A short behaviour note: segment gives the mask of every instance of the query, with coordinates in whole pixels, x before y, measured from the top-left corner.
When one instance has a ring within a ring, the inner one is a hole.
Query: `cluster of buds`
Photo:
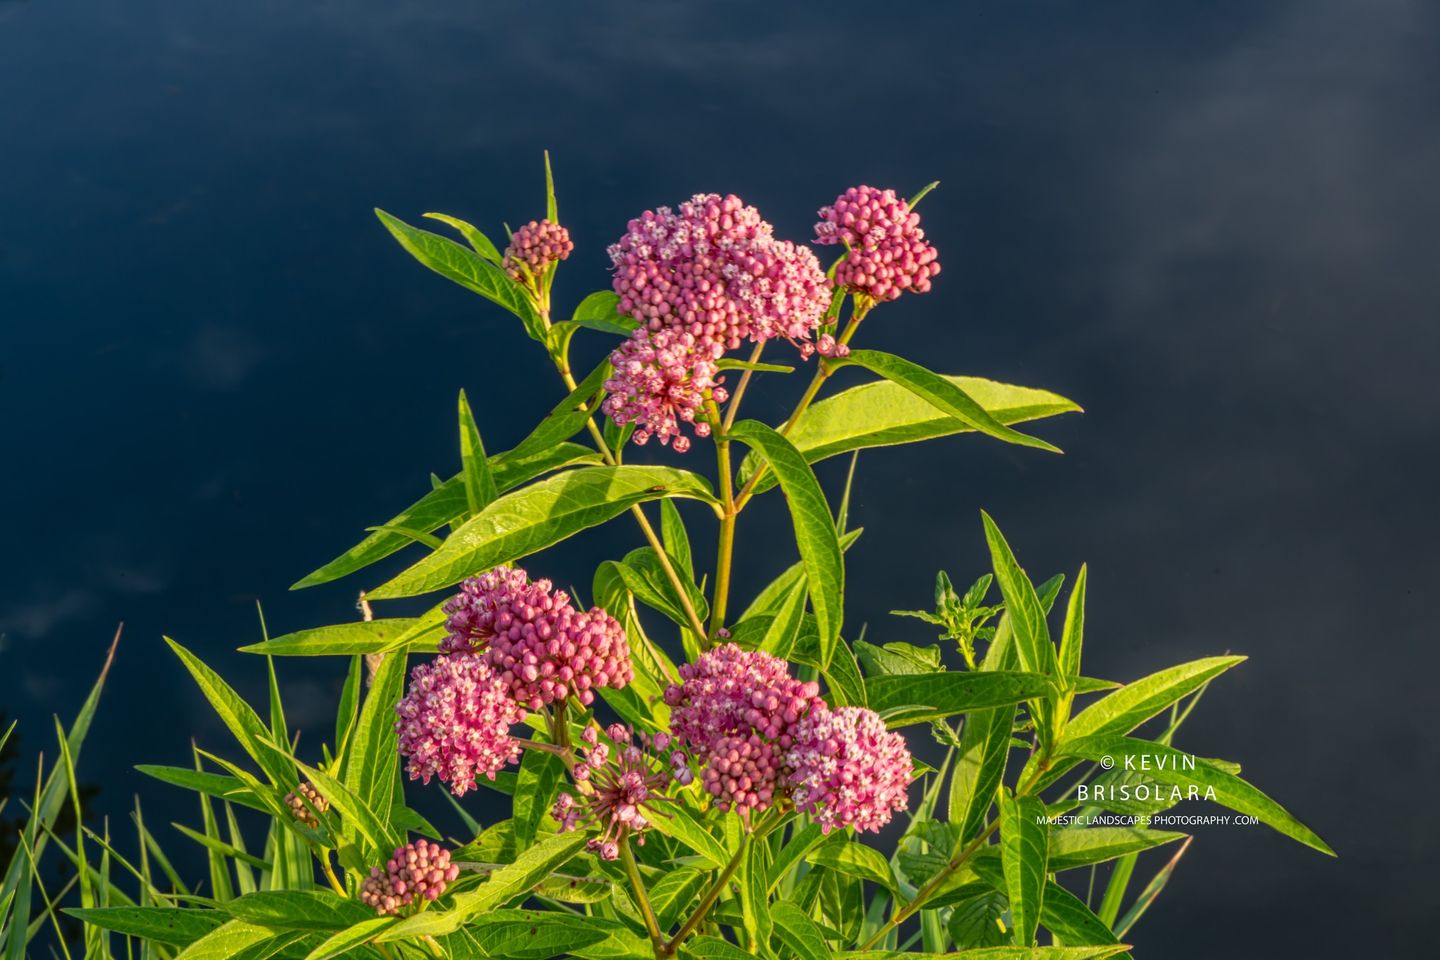
[[[629,650],[622,625],[598,606],[584,613],[573,606],[568,595],[544,579],[531,582],[524,569],[503,566],[463,582],[460,593],[445,604],[447,635],[440,645],[443,652],[482,655],[518,704],[535,710],[572,696],[585,706],[593,703],[595,687],[624,688],[633,677]]]
[[[727,350],[780,337],[792,341],[806,357],[815,349],[811,340],[829,307],[832,289],[811,249],[775,239],[773,227],[735,195],[698,194],[675,210],[663,206],[630,221],[624,236],[608,249],[613,263],[612,287],[620,298],[619,311],[640,321],[630,343],[611,354],[616,373],[606,388],[620,398],[605,409],[618,424],[637,422],[636,441],[675,436],[681,422],[695,422],[695,411],[706,398],[722,404],[727,397],[715,389],[714,363]],[[689,445],[677,436],[675,449],[682,451]],[[697,422],[697,435],[706,435]]]
[[[533,291],[538,291],[539,280],[552,265],[567,258],[574,249],[568,230],[563,226],[546,219],[536,221],[532,220],[514,232],[504,254],[503,265],[506,272],[513,280]]]
[[[671,738],[663,733],[651,737],[641,734],[637,737],[629,727],[615,723],[605,731],[610,742],[601,741],[595,727],[587,727],[582,734],[584,745],[571,775],[585,788],[578,799],[567,792],[560,793],[551,812],[563,832],[592,827],[599,833],[588,841],[587,848],[607,861],[616,859],[627,834],[635,834],[638,843],[644,843],[643,832],[650,823],[645,811],[655,812],[655,803],[664,800],[663,791],[674,780],[685,786],[693,777],[680,752],[671,753],[667,763],[661,759],[671,745]]]
[[[313,829],[318,827],[318,815],[323,815],[329,808],[329,802],[310,782],[304,782],[285,796],[284,801],[293,819]]]
[[[857,707],[844,707],[833,710],[823,709],[812,712],[795,726],[793,743],[786,759],[789,783],[797,810],[810,814],[826,833],[840,826],[878,832],[891,818],[893,811],[906,809],[908,787],[913,777],[912,759],[902,735],[886,729],[883,719],[873,711]]]
[[[633,440],[643,446],[653,435],[663,446],[672,443],[676,453],[688,451],[691,439],[681,432],[681,423],[692,424],[696,436],[709,436],[711,424],[700,415],[707,399],[722,405],[728,398],[716,362],[721,352],[718,344],[700,345],[692,334],[674,329],[651,330],[642,328],[610,355],[615,374],[604,384],[608,394],[601,408],[618,426],[636,422]]]
[[[663,697],[671,709],[671,732],[705,770],[701,781],[722,809],[766,810],[783,789],[784,757],[793,742],[793,728],[807,713],[824,707],[817,684],[792,678],[785,661],[764,652],[745,650],[733,643],[719,646],[680,668],[681,683],[669,685]]]
[[[836,282],[842,287],[877,302],[897,299],[905,290],[923,294],[931,289],[931,278],[941,272],[936,249],[925,240],[919,217],[893,190],[860,185],[847,190],[830,205],[819,209],[820,222],[816,224],[816,242],[822,244],[843,243],[849,250],[836,270]]]
[[[408,758],[408,776],[428,782],[435,775],[457,796],[462,796],[483,776],[491,780],[507,764],[519,758],[520,746],[510,734],[510,727],[524,718],[526,711],[509,696],[510,686],[478,655],[459,651],[413,667],[408,692],[396,706],[400,754]]]
[[[385,867],[373,867],[361,885],[360,900],[382,915],[397,915],[402,909],[424,902],[436,900],[459,874],[459,866],[451,862],[449,851],[435,843],[421,839],[397,848]]]

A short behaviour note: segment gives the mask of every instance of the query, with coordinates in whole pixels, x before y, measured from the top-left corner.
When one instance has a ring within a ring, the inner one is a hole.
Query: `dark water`
[[[1440,847],[1425,797],[1437,784],[1435,644],[1426,603],[1436,581],[1440,202],[1440,10],[1423,2],[920,4],[347,2],[214,4],[0,1],[0,501],[6,505],[0,577],[0,704],[23,723],[24,770],[47,739],[49,713],[73,714],[119,619],[127,633],[81,772],[101,786],[97,807],[118,819],[138,790],[154,823],[197,819],[185,798],[132,772],[136,761],[186,763],[189,739],[234,753],[159,635],[173,634],[258,698],[264,667],[231,650],[255,639],[257,598],[276,632],[352,618],[354,590],[380,575],[293,595],[288,586],[455,467],[454,392],[468,388],[492,449],[508,447],[559,394],[544,361],[493,308],[411,264],[369,212],[449,211],[493,228],[540,214],[540,150],[555,153],[563,213],[580,246],[558,284],[563,302],[606,284],[603,250],[633,213],[701,190],[736,191],[797,240],[838,190],[860,181],[906,189],[944,180],[922,210],[946,268],[931,296],[908,298],[867,323],[866,344],[918,356],[935,368],[1053,388],[1084,403],[1088,414],[1039,428],[1068,451],[1063,459],[970,439],[862,455],[854,511],[868,532],[852,556],[849,619],[882,640],[926,636],[886,610],[925,603],[937,567],[970,578],[986,564],[977,509],[992,511],[1033,573],[1091,565],[1088,673],[1120,679],[1227,649],[1253,656],[1207,695],[1179,746],[1234,760],[1341,852],[1333,862],[1262,829],[1204,829],[1168,890],[1133,936],[1148,957],[1412,956],[1435,893],[1428,871]],[[292,726],[325,730],[338,680],[332,663],[284,663]],[[634,530],[621,524],[532,561],[531,568],[583,586],[595,561],[633,546]],[[781,518],[760,511],[742,555],[742,594],[782,564],[762,535]]]

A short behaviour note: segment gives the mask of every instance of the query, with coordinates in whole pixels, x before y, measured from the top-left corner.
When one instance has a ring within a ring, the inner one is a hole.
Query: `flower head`
[[[708,398],[722,405],[728,397],[718,375],[719,344],[699,345],[692,334],[675,329],[651,330],[642,326],[610,356],[615,373],[604,385],[608,394],[602,408],[618,426],[635,422],[634,441],[644,445],[653,435],[662,445],[671,444],[678,453],[687,451],[691,440],[681,432],[681,423],[691,423],[698,436],[708,436],[711,424],[697,415]]]
[[[840,286],[877,301],[894,300],[907,290],[918,293],[929,292],[932,278],[940,272],[937,249],[926,242],[919,216],[892,190],[861,185],[847,190],[830,205],[819,209],[820,222],[816,223],[816,242],[822,244],[845,243],[849,249],[836,271],[836,281]]]
[[[428,783],[433,775],[449,785],[455,796],[461,796],[483,776],[493,780],[498,770],[517,759],[521,748],[509,733],[510,726],[524,718],[525,711],[509,697],[509,686],[478,656],[463,652],[444,655],[412,668],[409,690],[396,707],[400,754],[409,758],[408,776]]]
[[[858,707],[814,710],[794,727],[793,743],[786,757],[796,809],[811,815],[826,833],[837,827],[853,826],[858,830],[877,831],[891,820],[892,812],[905,809],[912,772],[911,756],[901,735],[886,729],[884,721],[873,711]]]
[[[374,866],[361,885],[360,900],[383,915],[396,915],[404,908],[426,901],[434,901],[443,893],[448,883],[453,882],[459,874],[459,866],[451,861],[449,851],[435,843],[421,839],[397,848],[385,867]]]
[[[447,635],[441,644],[442,651],[471,651],[483,655],[517,702],[534,710],[574,695],[584,705],[594,702],[593,687],[623,688],[634,676],[622,625],[598,606],[586,612],[576,610],[565,591],[555,590],[549,580],[530,581],[523,568],[500,567],[464,582],[459,593],[445,604]]]
[[[669,737],[662,733],[652,738],[642,734],[637,738],[629,727],[615,723],[606,731],[611,743],[600,741],[594,727],[587,727],[584,734],[586,746],[580,749],[580,760],[573,772],[575,780],[588,783],[590,790],[578,799],[567,792],[559,793],[552,812],[563,833],[589,826],[600,832],[587,842],[587,847],[603,859],[612,860],[618,856],[620,844],[628,833],[636,834],[638,843],[645,841],[641,833],[650,824],[645,812],[653,812],[657,803],[664,800],[662,792],[674,778],[685,784],[690,771],[683,764],[683,755],[678,756],[678,766],[672,771],[660,757],[669,746]],[[670,764],[676,765],[677,756],[670,756]]]
[[[811,250],[774,239],[772,226],[762,219],[758,211],[733,195],[698,194],[675,210],[663,206],[630,221],[624,236],[608,249],[614,266],[612,285],[620,299],[619,312],[632,316],[651,330],[674,329],[690,334],[700,348],[736,349],[745,340],[763,341],[780,335],[796,341],[807,340],[822,318],[831,298],[828,283]]]
[[[701,655],[697,662],[680,667],[681,683],[666,688],[665,700],[671,707],[671,733],[705,769],[701,781],[722,809],[761,810],[769,807],[777,794],[784,791],[785,753],[792,744],[794,727],[806,714],[823,707],[817,683],[800,681],[790,676],[786,662],[765,652],[745,650],[734,644],[725,644]]]
[[[504,254],[503,264],[506,272],[512,279],[527,286],[532,285],[552,264],[568,258],[574,247],[567,228],[546,218],[539,221],[532,220],[514,232]]]

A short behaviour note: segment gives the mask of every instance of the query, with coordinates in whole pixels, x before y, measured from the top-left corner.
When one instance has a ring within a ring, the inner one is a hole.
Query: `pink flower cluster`
[[[412,668],[409,690],[396,707],[400,754],[408,758],[408,772],[411,779],[422,779],[427,785],[433,775],[449,785],[455,796],[462,796],[483,776],[492,780],[500,769],[519,758],[520,746],[509,734],[510,727],[524,718],[526,711],[509,696],[509,686],[478,656],[462,652],[442,656]]]
[[[450,851],[435,843],[421,839],[396,849],[384,869],[374,866],[361,885],[360,900],[383,915],[397,915],[401,909],[423,901],[434,901],[443,893],[447,885],[458,877],[459,867],[450,860]]]
[[[863,185],[847,189],[830,205],[819,209],[820,222],[816,223],[816,242],[822,244],[845,243],[850,250],[836,269],[836,281],[840,286],[877,301],[894,300],[907,290],[923,294],[931,289],[931,278],[941,272],[936,249],[926,241],[916,213],[890,189],[883,190]]]
[[[794,743],[786,758],[796,809],[810,814],[826,833],[837,827],[853,826],[858,830],[878,830],[891,820],[892,812],[906,809],[908,787],[913,775],[911,757],[902,735],[888,730],[879,715],[865,708],[844,707],[833,710],[823,709],[811,712],[794,727]]]
[[[514,232],[505,252],[503,264],[507,274],[517,282],[529,286],[537,280],[551,264],[568,258],[574,247],[567,229],[563,226],[546,219],[538,221],[532,220]]]
[[[447,635],[441,644],[441,651],[475,653],[484,657],[517,703],[533,709],[573,696],[586,706],[594,701],[594,687],[623,688],[634,677],[623,627],[598,606],[585,613],[576,609],[565,592],[553,589],[550,580],[530,581],[524,569],[503,566],[463,582],[460,593],[446,603]]]
[[[654,435],[663,446],[672,442],[676,453],[689,450],[691,440],[680,431],[680,423],[692,423],[697,436],[709,436],[710,423],[697,417],[707,397],[722,405],[729,397],[718,376],[719,345],[700,346],[692,334],[675,329],[650,330],[642,328],[610,355],[616,373],[604,383],[608,394],[601,408],[619,426],[635,421],[634,442],[643,445]]]
[[[743,341],[760,342],[779,337],[792,341],[806,357],[816,349],[810,341],[830,303],[832,289],[812,250],[774,238],[773,227],[735,195],[699,194],[675,209],[661,207],[630,221],[625,235],[608,249],[614,266],[612,285],[620,300],[619,311],[641,322],[630,341],[611,356],[617,373],[605,386],[612,396],[605,410],[618,424],[637,422],[636,442],[645,443],[653,434],[663,443],[675,436],[675,449],[682,451],[690,444],[677,434],[681,422],[695,422],[695,413],[707,397],[724,403],[714,364],[726,350],[738,348]]]
[[[663,733],[650,737],[642,734],[637,738],[629,727],[614,723],[606,731],[611,743],[601,742],[595,727],[587,727],[582,735],[586,746],[580,750],[580,761],[571,772],[577,783],[587,784],[590,790],[578,799],[563,791],[557,798],[552,813],[563,833],[587,826],[599,829],[599,834],[588,841],[587,848],[605,860],[615,860],[619,854],[619,845],[629,833],[637,834],[637,843],[644,843],[642,832],[650,825],[644,811],[654,811],[656,803],[665,800],[661,793],[673,779],[683,784],[689,783],[692,775],[681,753],[671,754],[671,770],[656,757],[669,749],[671,737]]]
[[[825,831],[844,826],[876,830],[889,821],[894,810],[905,808],[912,763],[902,736],[887,730],[878,713],[854,706],[830,710],[818,695],[818,686],[791,678],[785,660],[728,644],[701,655],[695,664],[680,667],[682,682],[666,689],[665,700],[671,707],[671,732],[703,768],[702,782],[721,810],[760,811],[787,795],[801,811],[811,814]]]
[[[705,768],[703,783],[722,809],[761,810],[768,808],[781,788],[785,752],[792,745],[792,730],[805,714],[824,707],[817,684],[791,678],[785,661],[763,652],[747,651],[734,644],[725,644],[701,655],[697,662],[680,667],[681,683],[667,687],[664,697],[671,709],[671,732]]]

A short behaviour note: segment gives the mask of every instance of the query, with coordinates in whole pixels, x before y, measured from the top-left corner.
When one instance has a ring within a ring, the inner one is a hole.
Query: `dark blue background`
[[[1092,564],[1086,672],[1127,681],[1166,664],[1232,650],[1253,658],[1214,686],[1179,742],[1197,754],[1229,757],[1336,846],[1334,862],[1262,829],[1203,829],[1170,887],[1133,936],[1151,957],[1398,956],[1417,945],[1440,843],[1425,798],[1437,783],[1435,648],[1425,601],[1436,578],[1440,202],[1440,10],[1415,2],[1076,3],[318,2],[0,1],[0,503],[0,704],[20,721],[26,762],[49,740],[48,714],[73,715],[118,619],[127,633],[81,773],[101,786],[98,808],[118,819],[139,790],[155,823],[197,818],[188,799],[131,771],[134,762],[186,763],[189,738],[226,751],[226,736],[159,638],[167,632],[209,659],[247,695],[262,696],[263,663],[230,651],[255,639],[258,597],[275,633],[353,617],[354,591],[385,572],[294,595],[285,588],[455,468],[454,396],[467,387],[492,450],[509,446],[559,395],[552,373],[504,314],[413,264],[372,218],[375,204],[410,219],[437,209],[498,229],[541,214],[540,150],[555,154],[563,215],[578,245],[557,286],[562,304],[606,284],[604,248],[639,210],[708,190],[738,192],[794,239],[807,238],[816,208],[856,181],[909,189],[942,179],[922,210],[945,267],[934,293],[887,307],[866,324],[864,343],[913,355],[935,368],[1052,388],[1082,402],[1088,413],[1038,428],[1068,451],[1063,459],[971,438],[862,455],[854,511],[868,532],[852,555],[849,618],[876,639],[925,639],[926,630],[885,611],[924,605],[937,567],[967,581],[986,567],[977,509],[990,509],[1035,574]],[[284,663],[292,727],[329,729],[338,664]],[[635,545],[634,528],[622,522],[530,562],[534,571],[586,586],[594,562]],[[740,554],[742,596],[787,560],[781,516],[757,510]],[[779,414],[795,390],[788,382],[750,409]]]

